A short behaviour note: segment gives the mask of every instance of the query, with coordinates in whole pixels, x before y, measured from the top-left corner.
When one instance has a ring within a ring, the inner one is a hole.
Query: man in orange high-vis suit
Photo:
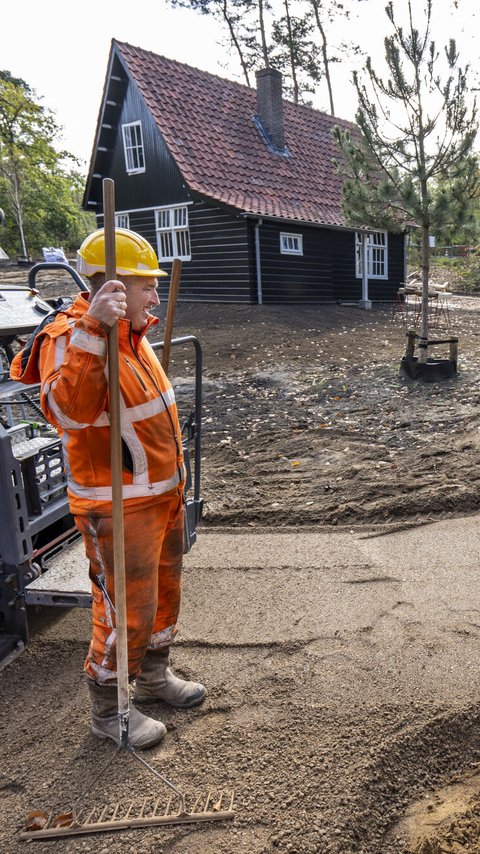
[[[80,293],[70,308],[49,315],[11,365],[11,378],[28,383],[41,382],[41,406],[47,418],[61,433],[71,512],[82,535],[90,565],[93,625],[92,638],[84,667],[92,705],[92,731],[97,737],[118,740],[116,650],[113,569],[112,500],[107,354],[107,340],[110,327],[118,321],[120,386],[129,677],[135,679],[134,702],[159,700],[177,708],[189,708],[203,701],[206,689],[201,684],[180,679],[169,668],[169,650],[175,636],[181,596],[181,572],[183,552],[184,474],[181,434],[173,389],[145,336],[151,326],[159,322],[149,311],[158,304],[157,277],[165,275],[150,244],[135,232],[116,228],[117,275],[120,281],[105,281],[104,229],[87,236],[78,253],[77,270],[90,280],[90,293]],[[161,741],[166,731],[163,724],[131,707],[129,728],[132,746],[145,749]]]

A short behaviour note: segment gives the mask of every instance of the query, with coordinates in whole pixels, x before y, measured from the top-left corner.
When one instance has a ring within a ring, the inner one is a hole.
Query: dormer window
[[[122,129],[126,169],[128,174],[136,174],[145,172],[145,164],[143,140],[141,121],[137,121],[122,125]]]

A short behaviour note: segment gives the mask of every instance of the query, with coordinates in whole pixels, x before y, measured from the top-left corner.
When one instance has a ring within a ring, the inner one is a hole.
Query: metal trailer
[[[72,562],[66,559],[80,544],[80,537],[68,508],[66,475],[64,470],[61,440],[56,430],[46,422],[39,404],[39,386],[26,386],[10,379],[9,367],[14,355],[16,342],[33,332],[49,313],[69,304],[69,299],[41,299],[36,286],[36,275],[40,270],[55,269],[67,271],[81,290],[87,290],[85,284],[74,269],[65,263],[49,262],[34,265],[29,271],[28,286],[0,285],[0,669],[24,649],[28,641],[28,605],[44,605],[62,607],[90,607],[91,596],[86,583],[72,583],[67,571]],[[194,335],[172,339],[172,346],[192,345],[194,353],[194,400],[192,409],[182,426],[183,446],[187,476],[185,491],[186,502],[184,551],[188,552],[196,540],[196,528],[202,518],[203,500],[200,495],[201,457],[202,352],[198,339]],[[154,350],[162,349],[163,342],[154,342]]]

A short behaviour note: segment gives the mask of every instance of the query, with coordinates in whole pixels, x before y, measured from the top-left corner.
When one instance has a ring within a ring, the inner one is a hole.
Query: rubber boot
[[[199,683],[182,680],[174,675],[169,666],[170,661],[169,655],[158,651],[148,650],[143,660],[140,673],[136,678],[134,693],[134,699],[138,702],[148,702],[154,700],[160,700],[175,708],[186,709],[196,706],[202,702],[206,693],[205,687]]]
[[[94,735],[101,739],[109,738],[118,743],[119,739],[119,730],[117,692],[117,685],[100,685],[87,676],[87,683],[92,707],[91,728]],[[129,723],[129,740],[133,748],[142,749],[152,747],[161,741],[166,733],[166,729],[162,722],[151,718],[143,714],[133,706],[130,706]]]

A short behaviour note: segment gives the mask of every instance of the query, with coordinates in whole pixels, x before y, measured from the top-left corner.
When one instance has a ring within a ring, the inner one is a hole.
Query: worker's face
[[[157,292],[157,281],[156,277],[150,277],[134,276],[123,279],[126,287],[126,299],[127,305],[125,318],[131,321],[133,330],[139,332],[143,330],[147,323],[149,318],[149,312],[159,304],[159,298]]]

